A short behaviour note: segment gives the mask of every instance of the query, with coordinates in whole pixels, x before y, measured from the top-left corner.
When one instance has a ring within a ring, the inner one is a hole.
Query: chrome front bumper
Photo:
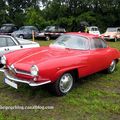
[[[12,81],[21,83],[25,83],[29,85],[30,86],[35,87],[33,86],[38,86],[46,84],[52,82],[49,80],[50,81],[39,82],[37,83],[33,81],[30,81],[19,79],[10,75],[8,71],[4,69],[0,69],[1,72],[4,72],[5,78],[6,78]]]

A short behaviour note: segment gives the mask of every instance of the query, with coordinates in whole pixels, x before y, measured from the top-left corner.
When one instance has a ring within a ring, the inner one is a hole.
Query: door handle
[[[9,48],[5,48],[5,51],[9,51]]]

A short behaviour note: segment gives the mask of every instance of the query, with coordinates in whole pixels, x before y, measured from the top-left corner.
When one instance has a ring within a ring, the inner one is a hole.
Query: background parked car
[[[28,40],[21,39],[19,38],[15,38],[11,36],[4,35],[0,35],[0,58],[1,60],[1,56],[6,53],[16,50],[26,48],[39,47],[39,44],[35,42]],[[2,66],[0,62],[0,68]]]
[[[35,36],[35,37],[39,35],[36,35],[40,32],[39,31],[35,26],[23,26],[19,28],[20,29],[12,33],[12,36],[20,38],[28,39],[32,38],[32,33],[34,30]]]
[[[52,37],[54,39],[58,37],[64,33],[66,32],[65,28],[64,28],[57,26],[47,26],[44,30],[39,33],[38,37],[43,38],[47,39],[45,40],[50,40]]]
[[[111,27],[107,28],[106,32],[103,34],[102,35],[103,38],[107,40],[114,40],[116,42],[119,38],[120,40],[120,27]]]
[[[89,26],[91,27],[87,27],[88,31],[88,33],[96,35],[100,35],[100,32],[97,26]]]
[[[13,24],[3,24],[0,29],[0,34],[6,34],[11,35],[11,33],[17,30],[17,26]]]

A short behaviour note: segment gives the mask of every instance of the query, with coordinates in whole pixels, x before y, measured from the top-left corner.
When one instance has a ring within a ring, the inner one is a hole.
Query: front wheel
[[[113,60],[108,68],[106,69],[107,73],[113,73],[116,67],[116,62],[117,61]]]
[[[57,80],[53,85],[53,90],[55,91],[53,91],[57,96],[61,96],[65,95],[72,89],[74,82],[73,75],[70,73],[66,73],[64,74],[60,77],[61,78]]]
[[[50,40],[50,36],[46,36],[46,40],[49,41]]]
[[[24,39],[24,35],[19,35],[19,38]]]

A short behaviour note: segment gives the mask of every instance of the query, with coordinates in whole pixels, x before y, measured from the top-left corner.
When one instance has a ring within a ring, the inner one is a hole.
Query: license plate
[[[16,89],[18,89],[18,85],[14,82],[9,80],[10,79],[5,78],[4,82],[10,86]]]

